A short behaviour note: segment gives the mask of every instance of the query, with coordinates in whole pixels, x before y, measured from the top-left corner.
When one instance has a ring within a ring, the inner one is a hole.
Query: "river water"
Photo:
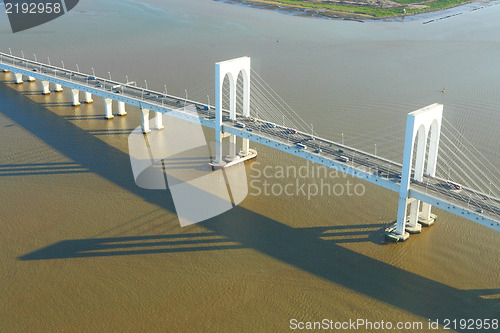
[[[1,331],[128,331],[289,332],[291,319],[302,321],[365,319],[374,322],[422,322],[426,329],[429,319],[500,318],[499,235],[491,230],[438,210],[438,223],[403,244],[386,244],[382,229],[396,218],[397,200],[395,193],[339,175],[326,180],[345,187],[349,181],[364,188],[362,195],[265,195],[259,173],[268,165],[270,183],[282,187],[297,180],[274,173],[282,166],[313,168],[302,160],[257,145],[258,159],[246,165],[251,186],[249,196],[237,207],[204,223],[180,228],[169,191],[142,190],[134,184],[128,156],[127,136],[140,122],[138,110],[130,107],[127,116],[103,121],[103,102],[97,98],[93,104],[71,107],[68,92],[43,97],[36,82],[14,86],[12,74],[0,74],[0,226],[0,287]],[[365,133],[391,131],[391,140],[376,147],[382,155],[402,147],[406,113],[435,102],[444,104],[444,117],[499,168],[500,82],[500,47],[500,7],[494,3],[479,3],[453,9],[454,17],[436,20],[449,14],[437,13],[398,22],[357,22],[314,19],[208,0],[86,1],[57,20],[28,31],[11,34],[5,15],[0,16],[0,49],[44,60],[89,72],[123,81],[125,77],[161,91],[166,83],[170,94],[198,99],[212,93],[214,62],[245,55],[252,57],[252,66],[319,135],[339,141],[343,132],[347,145]],[[322,182],[310,175],[298,179],[302,185]],[[359,148],[371,149],[374,140]]]

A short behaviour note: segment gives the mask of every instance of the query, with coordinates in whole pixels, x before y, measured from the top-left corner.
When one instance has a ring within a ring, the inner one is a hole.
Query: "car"
[[[301,143],[296,143],[296,147],[301,149],[306,150],[307,148],[307,146]]]
[[[87,79],[92,80],[96,80],[96,77],[95,76],[91,76]]]
[[[254,131],[250,128],[245,129],[250,132]]]
[[[349,162],[349,158],[345,156],[341,156],[340,155],[339,160],[346,163],[347,162]]]
[[[240,122],[236,122],[235,126],[240,128],[244,128],[247,126],[245,124]]]
[[[323,151],[319,148],[318,148],[313,152],[316,153],[320,153]]]
[[[287,132],[290,134],[297,134],[298,133],[297,130],[290,128],[286,130],[288,131]]]
[[[210,106],[206,105],[203,106],[204,110],[210,110]],[[163,96],[166,97],[166,95]]]
[[[458,191],[462,190],[462,185],[459,184],[455,182],[449,181],[447,181],[447,184],[451,190],[455,190]]]
[[[266,123],[267,127],[271,128],[275,128],[276,126],[277,125],[271,122],[268,122]]]
[[[252,122],[256,122],[256,118],[255,118],[251,116],[250,115],[249,120]]]
[[[38,69],[34,68],[36,69],[32,69],[33,72],[38,72]]]
[[[477,209],[476,212],[479,213],[483,213],[483,209]]]
[[[343,149],[339,149],[338,152],[339,153],[341,154],[345,152],[344,151]]]

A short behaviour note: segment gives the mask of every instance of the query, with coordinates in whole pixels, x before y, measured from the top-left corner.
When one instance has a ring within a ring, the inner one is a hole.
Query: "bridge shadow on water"
[[[481,297],[490,290],[476,291],[460,290],[377,260],[343,247],[338,243],[360,241],[372,241],[380,243],[383,238],[381,234],[382,224],[357,226],[334,226],[315,228],[294,228],[242,207],[238,206],[224,214],[201,223],[209,232],[196,234],[162,235],[65,240],[19,257],[22,261],[159,253],[249,248],[361,294],[425,318],[453,319],[468,318],[497,318],[499,313],[498,299]],[[45,112],[44,107],[13,93],[4,85],[0,85],[0,101],[4,106],[0,111],[5,115],[52,147],[88,170],[166,210],[175,211],[169,192],[145,190],[136,186],[133,177],[122,177],[131,173],[128,155],[111,146],[52,112]],[[358,230],[372,227],[372,231]],[[490,294],[498,293],[497,289]]]

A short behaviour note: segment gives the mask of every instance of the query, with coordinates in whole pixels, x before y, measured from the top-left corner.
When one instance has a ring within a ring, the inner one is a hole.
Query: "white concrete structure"
[[[159,130],[164,128],[163,123],[163,114],[159,112],[156,112],[156,115],[154,119],[155,121],[155,127],[158,131]]]
[[[214,165],[221,165],[225,164],[222,158],[222,141],[223,137],[222,124],[222,100],[223,82],[227,75],[229,81],[230,99],[229,103],[230,119],[236,121],[236,88],[238,77],[241,73],[243,80],[243,105],[242,116],[247,117],[250,115],[250,57],[242,57],[226,61],[215,63],[215,119],[216,153]],[[228,157],[229,160],[234,160],[236,157],[236,137],[231,136],[230,139],[233,148]],[[241,151],[248,155],[249,149],[248,144],[248,140],[244,140],[242,144],[243,145]]]
[[[20,84],[23,83],[23,75],[20,73],[14,73],[15,79],[16,84]]]
[[[422,182],[424,174],[424,167],[426,163],[425,173],[429,176],[435,177],[443,110],[443,105],[439,104],[433,104],[424,108],[415,111],[408,114],[405,141],[401,181],[399,192],[397,223],[396,234],[403,235],[406,228],[416,233],[421,226],[418,224],[420,205],[421,201],[409,198],[410,183],[415,141],[416,143],[416,154],[414,170],[414,180]],[[424,220],[431,220],[431,204],[423,203],[421,217]],[[407,207],[410,203],[410,213],[408,225],[406,227],[407,211]],[[429,142],[427,161],[425,160],[427,148],[428,136]]]
[[[63,90],[62,86],[60,85],[62,84],[55,84],[55,87],[54,92],[62,92]]]
[[[36,80],[34,77],[30,76],[28,76],[27,80],[28,82],[32,82]]]
[[[112,112],[112,105],[113,99],[104,97],[103,99],[105,107],[105,119],[113,119],[114,117],[113,113]]]
[[[38,81],[40,82],[42,89],[42,94],[47,95],[45,94],[50,94],[49,84],[51,84],[47,81],[41,80]]]
[[[126,110],[125,109],[125,103],[123,101],[119,101],[118,104],[118,113],[117,113],[119,116],[123,116],[127,114]]]
[[[80,105],[79,96],[79,90],[77,89],[72,88],[71,90],[72,98],[72,104],[73,106],[77,106]]]
[[[84,97],[83,99],[84,103],[85,103],[90,104],[88,103],[93,103],[92,94],[89,92],[84,92]]]
[[[140,108],[142,123],[142,130],[144,134],[151,132],[149,124],[149,109],[143,108],[142,107]]]

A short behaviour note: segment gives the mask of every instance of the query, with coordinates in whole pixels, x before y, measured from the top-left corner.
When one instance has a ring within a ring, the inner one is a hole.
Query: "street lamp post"
[[[51,58],[47,57],[48,61],[48,65],[50,66],[50,59]]]
[[[109,71],[108,70],[109,80],[112,81],[111,75]]]
[[[93,76],[95,79],[95,73],[94,68],[90,68],[92,69]]]
[[[145,89],[148,90],[148,87],[147,80],[143,80],[145,81]]]
[[[167,95],[167,86],[168,85],[164,84],[164,88],[165,90],[164,94]]]
[[[80,65],[76,64],[77,72],[80,73],[79,66]]]
[[[64,62],[65,61],[61,60],[63,70],[64,68],[65,70]]]
[[[188,96],[187,89],[185,89],[185,95],[186,97],[185,98],[184,107],[186,107],[187,99],[188,101]]]
[[[343,146],[344,144],[344,133],[341,133],[341,142]]]
[[[374,144],[375,150],[375,156],[377,156],[377,146],[378,145]]]
[[[34,55],[35,62],[39,62],[37,60],[36,54],[34,54]]]

